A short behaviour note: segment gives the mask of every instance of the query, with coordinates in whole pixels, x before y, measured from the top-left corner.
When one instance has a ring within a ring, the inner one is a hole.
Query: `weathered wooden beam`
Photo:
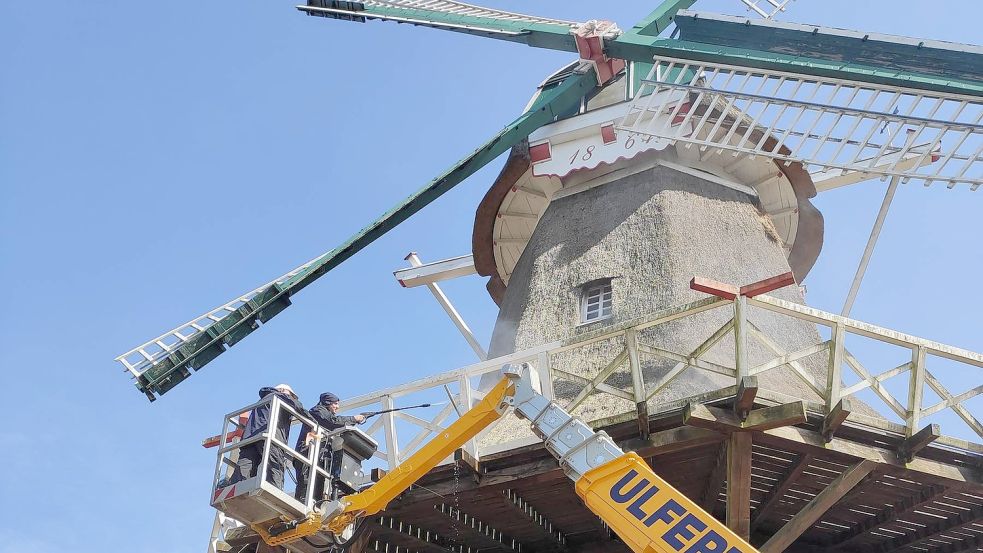
[[[734,413],[724,409],[713,407],[698,403],[688,403],[684,409],[683,418],[683,423],[689,426],[727,433],[741,430],[742,420]]]
[[[901,461],[907,463],[913,460],[916,454],[922,449],[933,442],[941,436],[940,428],[938,424],[931,424],[926,426],[911,436],[902,441],[898,449],[898,456]]]
[[[922,527],[916,531],[895,538],[882,544],[879,553],[887,553],[903,549],[933,538],[938,535],[968,524],[977,523],[983,520],[983,505],[978,505],[954,517],[945,519]]]
[[[748,297],[753,297],[796,283],[792,272],[787,272],[782,274],[765,279],[746,285],[740,287],[739,294]]]
[[[941,547],[933,548],[933,553],[967,553],[971,551],[978,551],[983,545],[983,534],[977,534],[976,536],[953,542]]]
[[[758,381],[756,376],[743,376],[738,385],[733,407],[735,413],[744,421],[752,408],[758,391]]]
[[[722,432],[749,431],[762,431],[789,425],[800,424],[807,421],[805,402],[799,401],[770,407],[753,410],[748,413],[746,420],[742,420],[736,413],[723,409],[696,403],[688,403],[684,411],[683,421],[686,425]]]
[[[757,409],[750,411],[742,426],[747,430],[764,431],[769,429],[805,423],[807,419],[805,402],[798,401],[765,408]]]
[[[842,398],[825,416],[821,428],[821,433],[825,441],[829,442],[833,437],[835,433],[853,410],[851,401],[847,398]]]
[[[507,504],[518,510],[529,520],[543,532],[548,538],[560,547],[566,546],[566,535],[562,532],[554,527],[551,521],[545,517],[513,490],[507,489],[502,492]]]
[[[880,448],[834,437],[827,445],[820,433],[799,427],[789,426],[765,431],[756,437],[756,441],[773,447],[791,450],[801,453],[810,453],[823,452],[828,458],[845,462],[852,460],[863,459],[873,460],[886,466],[880,471],[895,474],[902,474],[907,470],[919,472],[933,478],[944,478],[959,482],[977,485],[983,484],[983,475],[979,468],[959,465],[922,458],[916,458],[906,464],[899,460],[896,451]]]
[[[760,553],[780,553],[790,546],[794,542],[849,491],[875,468],[876,463],[868,460],[863,460],[848,469],[833,481],[779,530],[759,549]]]
[[[801,454],[776,483],[774,487],[765,498],[762,499],[754,513],[754,517],[751,522],[751,532],[756,531],[772,512],[799,477],[808,467],[810,463],[814,458],[814,455],[808,453]]]
[[[618,444],[624,451],[634,451],[641,457],[645,458],[709,444],[721,442],[725,438],[722,434],[701,428],[689,427],[679,427],[671,429],[653,433],[645,440],[637,438],[619,442]]]
[[[453,521],[455,531],[465,531],[469,542],[473,542],[482,549],[492,548],[518,552],[523,550],[521,543],[514,539],[505,535],[499,530],[491,526],[451,505],[443,503],[434,506],[435,510]]]
[[[854,525],[849,529],[839,533],[826,542],[826,546],[839,548],[846,546],[863,536],[885,524],[895,522],[899,516],[934,502],[946,492],[947,488],[939,485],[931,485],[916,495],[908,497],[885,508],[874,515]]]
[[[726,480],[728,463],[727,450],[728,441],[722,441],[719,447],[717,456],[709,478],[697,502],[706,511],[712,514],[719,498],[719,493]]]
[[[465,469],[476,482],[480,481],[480,477],[482,476],[482,469],[479,461],[475,458],[463,448],[458,448],[454,453],[454,462],[461,468]]]
[[[734,432],[729,436],[727,444],[727,468],[726,523],[729,528],[747,541],[750,531],[750,505],[752,434],[744,432]]]

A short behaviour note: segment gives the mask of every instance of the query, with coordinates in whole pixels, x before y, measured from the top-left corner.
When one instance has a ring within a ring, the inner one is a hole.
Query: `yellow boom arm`
[[[359,517],[374,514],[385,508],[388,503],[455,450],[501,416],[512,405],[517,415],[530,420],[533,431],[544,440],[547,450],[559,460],[559,465],[574,483],[576,491],[589,509],[600,517],[636,553],[757,553],[753,547],[662,479],[636,454],[623,452],[603,431],[597,432],[534,390],[531,385],[527,367],[507,367],[505,378],[492,389],[481,402],[369,489],[341,499],[323,515],[324,527],[335,535],[340,534]]]
[[[382,510],[395,498],[451,454],[503,415],[510,406],[515,387],[510,378],[503,378],[481,401],[407,459],[369,488],[361,492],[341,498],[334,511],[325,514],[325,525],[330,532],[340,533],[358,517],[372,515]]]

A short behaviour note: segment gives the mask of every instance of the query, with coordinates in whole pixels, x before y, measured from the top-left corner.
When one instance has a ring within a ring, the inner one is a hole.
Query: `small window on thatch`
[[[583,288],[581,315],[582,323],[592,322],[608,318],[612,316],[612,287],[610,278],[588,284]]]

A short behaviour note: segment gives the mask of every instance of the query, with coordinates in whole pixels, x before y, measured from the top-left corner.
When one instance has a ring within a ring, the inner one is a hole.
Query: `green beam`
[[[490,38],[525,44],[530,46],[564,51],[577,52],[575,41],[568,25],[550,23],[507,20],[476,16],[445,13],[433,10],[366,5],[360,10],[338,8],[339,2],[327,2],[316,2],[325,6],[297,6],[298,10],[303,11],[309,15],[336,18],[340,15],[347,19],[360,18],[400,22]]]
[[[820,77],[836,78],[882,85],[904,87],[936,92],[951,93],[983,97],[983,82],[942,77],[844,62],[818,59],[802,56],[790,56],[776,53],[670,39],[648,37],[632,33],[627,33],[606,44],[606,53],[611,57],[650,63],[655,55],[681,58],[692,61],[732,65],[805,74]]]
[[[678,11],[682,9],[686,9],[692,6],[696,0],[665,0],[658,7],[645,18],[635,25],[628,33],[649,36],[656,36],[662,33],[669,25]]]
[[[288,280],[265,289],[249,302],[213,325],[147,370],[137,379],[136,386],[153,401],[156,395],[162,395],[258,328],[257,320],[264,323],[290,305],[290,297],[382,236],[522,140],[535,130],[576,109],[585,95],[596,86],[596,77],[592,69],[582,74],[573,74],[543,90],[529,109],[490,140],[418,191],[401,202],[338,247],[322,256],[306,269]]]

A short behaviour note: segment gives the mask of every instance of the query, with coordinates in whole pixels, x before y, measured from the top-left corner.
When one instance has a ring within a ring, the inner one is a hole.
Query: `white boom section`
[[[694,146],[738,155],[766,156],[786,163],[800,163],[819,181],[828,172],[856,172],[873,177],[900,177],[902,182],[920,180],[927,186],[939,180],[950,188],[963,183],[975,191],[983,182],[983,101],[976,97],[938,93],[735,66],[695,62],[665,57],[654,57],[655,64],[618,129],[682,143],[687,148]],[[663,91],[686,92],[687,98],[681,101],[671,101]]]
[[[159,336],[144,343],[118,356],[115,360],[121,363],[128,372],[135,378],[167,354],[179,348],[185,343],[235,311],[239,307],[248,302],[257,294],[272,285],[283,282],[294,276],[322,257],[322,255],[265,284],[235,298]]]
[[[742,3],[747,6],[749,10],[753,11],[765,19],[773,19],[775,15],[780,12],[784,12],[786,6],[793,0],[741,0]]]
[[[476,273],[472,254],[434,262],[424,263],[407,268],[397,270],[393,273],[400,285],[407,288],[433,284],[442,281],[470,275]],[[415,251],[407,256],[407,260],[416,255]]]

